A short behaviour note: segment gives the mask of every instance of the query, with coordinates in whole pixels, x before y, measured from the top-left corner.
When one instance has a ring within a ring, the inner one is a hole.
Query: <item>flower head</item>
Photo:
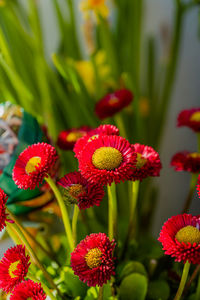
[[[102,120],[108,117],[110,117],[112,116],[123,109],[123,108],[127,106],[132,102],[133,98],[133,94],[129,90],[125,89],[120,89],[122,90],[115,91],[114,93],[108,94],[96,104],[95,111],[98,117]]]
[[[114,273],[114,263],[113,252],[115,245],[114,241],[111,242],[107,236],[103,233],[97,233],[95,234],[91,234],[79,243],[75,249],[71,254],[71,266],[74,271],[75,275],[79,276],[80,281],[87,282],[87,286],[97,286],[95,285],[101,286],[109,280]]]
[[[19,156],[15,164],[13,171],[13,179],[18,187],[24,189],[29,189],[27,188],[33,189],[41,183],[53,166],[57,159],[56,151],[54,147],[46,143],[38,143],[30,146],[23,151]]]
[[[0,187],[0,232],[6,225],[6,221],[10,222],[9,221],[7,218],[6,209],[5,205],[7,201],[8,197],[2,189]]]
[[[199,232],[200,224],[200,218],[187,214],[181,214],[183,215],[174,216],[167,221],[163,226],[158,240],[161,242],[166,255],[169,255],[176,258],[174,259],[179,262],[183,260],[184,264],[187,260],[193,264],[200,264],[200,230]]]
[[[9,292],[12,291],[15,286],[23,280],[27,274],[30,263],[30,261],[29,263],[30,258],[29,256],[25,254],[25,249],[26,248],[21,245],[17,245],[7,250],[4,255],[0,262],[0,288],[4,290],[5,292]]]
[[[99,15],[104,18],[107,18],[109,14],[109,10],[106,4],[104,3],[107,1],[103,0],[82,0],[80,7],[80,9],[85,15],[87,17],[89,12],[94,12],[94,14],[98,16]]]
[[[84,136],[92,129],[88,128],[90,127],[84,126],[77,129],[75,128],[68,130],[61,131],[59,135],[57,140],[57,144],[60,149],[67,150],[73,150],[73,148],[78,139],[82,138]]]
[[[26,280],[28,281],[24,281],[16,286],[12,293],[10,297],[10,300],[26,300],[30,299],[37,300],[45,300],[46,298],[46,296],[41,286],[41,284],[33,282],[32,280]]]
[[[112,125],[100,125],[100,126],[90,131],[87,135],[82,138],[79,139],[76,143],[73,150],[75,153],[75,155],[78,159],[79,155],[87,143],[95,139],[100,135],[119,135],[119,130],[116,126]]]
[[[136,181],[134,180],[142,180],[147,177],[150,176],[158,176],[160,175],[160,171],[162,167],[159,155],[152,147],[143,145],[137,143],[133,145],[134,149],[135,152],[137,156],[136,163],[136,167],[133,171],[131,176],[130,180]]]
[[[104,191],[102,186],[98,184],[92,184],[87,181],[79,172],[74,172],[66,175],[58,181],[58,184],[64,187],[65,189],[64,195],[69,202],[74,203],[78,205],[80,209],[85,209],[95,205],[99,206],[101,201],[102,200],[104,195]]]
[[[190,128],[194,131],[196,132],[200,132],[200,108],[195,108],[188,110],[184,110],[179,114],[178,118],[177,127],[186,126]]]
[[[133,149],[127,140],[119,136],[107,136],[103,135],[105,136],[100,136],[87,143],[86,147],[82,151],[79,156],[79,168],[83,176],[89,181],[93,183],[99,183],[99,182],[103,185],[111,184],[113,182],[118,183],[121,181],[128,180],[129,176],[132,174],[132,170],[135,166],[136,160],[136,155]]]
[[[189,172],[196,173],[200,172],[200,154],[195,152],[193,153],[186,151],[182,151],[184,152],[180,152],[174,155],[171,161],[171,166],[174,166],[176,171],[185,171]]]

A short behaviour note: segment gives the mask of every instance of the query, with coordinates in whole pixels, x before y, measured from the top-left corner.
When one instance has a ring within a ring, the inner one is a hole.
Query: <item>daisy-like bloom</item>
[[[15,164],[13,171],[13,179],[16,184],[19,188],[26,189],[30,188],[31,189],[35,189],[35,187],[39,185],[47,175],[56,161],[57,160],[57,156],[55,148],[49,144],[45,143],[38,143],[30,146],[23,151],[19,156]]]
[[[100,135],[99,137],[87,143],[87,144],[80,154],[78,160],[79,158],[79,168],[83,176],[89,181],[93,183],[100,183],[103,185],[111,184],[113,182],[118,183],[121,181],[128,180],[132,173],[133,168],[135,168],[136,160],[136,155],[133,148],[127,140],[119,136],[111,136]]]
[[[77,128],[73,128],[69,130],[67,130],[61,131],[59,135],[57,140],[57,144],[60,149],[67,150],[73,150],[73,148],[78,139],[79,139],[86,135],[91,129],[90,127],[84,126],[83,127]]]
[[[126,89],[122,89],[114,92],[115,93],[108,94],[102,99],[99,101],[97,103],[95,107],[95,111],[98,117],[102,120],[108,117],[112,117],[115,114],[120,111],[125,107],[129,105],[132,101],[133,100],[133,96],[132,92]]]
[[[75,249],[71,254],[71,266],[74,271],[75,275],[79,276],[80,281],[87,282],[87,286],[97,286],[95,285],[101,286],[107,282],[107,280],[110,280],[111,276],[115,274],[114,271],[114,262],[113,251],[115,247],[114,240],[111,242],[105,233],[97,233],[95,234],[91,234],[79,243]]]
[[[0,187],[0,231],[2,231],[2,230],[6,225],[6,221],[10,222],[9,221],[7,218],[6,209],[5,205],[7,201],[8,197],[2,189]]]
[[[33,282],[32,280],[26,280],[28,281],[24,281],[16,286],[12,293],[10,297],[10,300],[26,300],[30,299],[37,300],[45,300],[47,296],[46,295],[44,292],[44,291],[41,286],[41,284]]]
[[[185,171],[189,172],[196,173],[200,172],[200,154],[195,152],[193,153],[187,151],[183,151],[176,154],[172,157],[171,164],[175,169],[175,171]]]
[[[195,108],[188,110],[184,110],[179,114],[178,119],[177,126],[179,127],[186,126],[190,128],[194,131],[196,132],[200,132],[200,108]]]
[[[79,139],[76,143],[73,150],[75,153],[75,155],[78,159],[79,155],[87,143],[99,137],[99,135],[119,135],[119,130],[116,126],[112,125],[107,125],[107,124],[105,125],[101,125],[98,127],[92,130],[84,137]]]
[[[160,171],[162,167],[159,155],[152,147],[137,143],[133,145],[135,153],[136,153],[137,157],[136,163],[136,167],[133,171],[131,176],[130,179],[134,181],[138,180],[142,181],[145,178],[151,176],[160,176]]]
[[[109,14],[109,10],[106,4],[104,3],[107,1],[103,0],[82,0],[80,5],[80,9],[85,15],[87,17],[89,12],[94,12],[97,16],[99,15],[104,18],[107,18]]]
[[[104,191],[102,186],[98,184],[92,184],[87,181],[81,174],[80,172],[74,172],[66,175],[58,181],[58,184],[65,188],[64,196],[70,203],[74,203],[77,204],[80,209],[85,209],[95,205],[99,206],[101,201],[102,200],[104,195]]]
[[[4,255],[0,262],[0,288],[4,290],[5,292],[9,292],[12,291],[15,286],[19,283],[24,280],[24,279],[27,274],[30,263],[30,261],[29,263],[30,258],[29,256],[25,254],[25,249],[26,248],[21,245],[17,245],[7,250]]]
[[[166,255],[169,255],[176,258],[174,259],[179,262],[182,261],[185,263],[187,261],[193,264],[200,264],[200,230],[199,232],[200,224],[200,218],[193,216],[189,214],[184,214],[180,215],[174,216],[167,221],[163,226],[158,240],[161,242]]]

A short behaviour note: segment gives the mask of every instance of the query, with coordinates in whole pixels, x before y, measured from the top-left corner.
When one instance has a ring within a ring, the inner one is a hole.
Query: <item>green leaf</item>
[[[61,273],[61,279],[63,280],[66,290],[67,294],[68,294],[74,297],[81,296],[79,297],[84,297],[86,294],[87,287],[86,284],[85,284],[79,280],[78,276],[74,275],[74,273],[71,268],[67,267],[65,267]]]
[[[147,276],[147,273],[144,266],[140,262],[136,261],[131,261],[127,263],[123,269],[121,273],[120,278],[121,280],[125,278],[127,276],[133,273],[137,273],[142,275]]]
[[[147,278],[140,274],[134,273],[124,278],[120,286],[120,291],[119,289],[120,296],[120,300],[128,300],[126,299],[133,300],[144,300],[146,296],[147,292],[147,287],[148,283],[147,282]]]
[[[149,299],[154,300],[161,299],[163,300],[167,300],[169,298],[170,294],[170,288],[168,284],[165,280],[157,280],[149,283],[148,291],[148,295]]]

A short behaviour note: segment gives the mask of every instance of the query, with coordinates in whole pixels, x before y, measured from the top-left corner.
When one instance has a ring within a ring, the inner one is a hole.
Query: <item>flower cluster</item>
[[[8,249],[5,253],[3,257],[0,262],[0,289],[7,293],[11,292],[10,299],[15,300],[24,300],[29,299],[41,300],[45,300],[46,296],[40,284],[34,282],[30,280],[24,280],[27,275],[30,264],[30,259],[29,255],[26,255],[25,251],[25,247],[21,245],[18,245]]]

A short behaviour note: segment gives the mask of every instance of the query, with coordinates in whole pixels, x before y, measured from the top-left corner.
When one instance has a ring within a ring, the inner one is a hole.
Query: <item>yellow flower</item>
[[[75,67],[83,81],[89,93],[94,94],[95,92],[95,83],[96,79],[95,74],[94,67],[91,61],[87,60],[83,61],[79,61],[75,62]],[[106,60],[106,53],[103,51],[98,51],[94,58],[95,63],[98,70],[98,75],[100,80],[104,83],[106,82],[108,84],[112,86],[113,85],[113,81],[111,77],[111,70]]]
[[[94,12],[97,16],[99,15],[104,18],[107,18],[109,14],[109,10],[106,4],[105,5],[105,0],[82,0],[80,6],[81,12],[82,10],[86,17],[87,17],[89,12]]]

